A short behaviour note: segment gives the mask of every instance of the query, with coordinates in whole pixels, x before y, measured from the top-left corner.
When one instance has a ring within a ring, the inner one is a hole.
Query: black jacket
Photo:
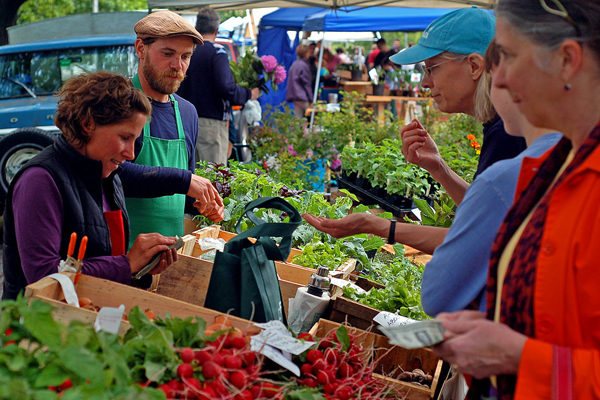
[[[88,235],[86,257],[106,256],[111,254],[110,232],[104,216],[102,198],[103,188],[112,206],[122,210],[125,228],[125,243],[129,241],[128,217],[125,207],[123,190],[120,179],[115,173],[106,179],[102,179],[102,163],[88,158],[80,154],[61,136],[54,143],[28,162],[15,176],[8,191],[4,216],[4,231],[3,260],[4,280],[3,299],[14,299],[27,284],[22,268],[16,240],[14,220],[12,209],[12,196],[15,184],[26,169],[34,166],[41,167],[49,172],[62,195],[64,208],[64,218],[60,250],[61,259],[66,258],[71,233],[76,232],[79,238]]]
[[[251,91],[236,84],[231,71],[227,54],[224,48],[219,44],[205,41],[203,45],[197,46],[192,56],[186,78],[181,85],[177,93],[195,106],[199,117],[220,120],[228,120],[227,112],[230,105],[244,105],[251,97]]]

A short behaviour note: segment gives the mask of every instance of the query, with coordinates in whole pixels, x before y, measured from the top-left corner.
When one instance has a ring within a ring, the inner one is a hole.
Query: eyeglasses
[[[441,65],[445,64],[452,61],[459,61],[457,60],[463,61],[466,57],[467,56],[464,57],[452,58],[434,65],[430,66],[423,66],[424,76],[429,77],[431,76],[434,70],[435,69]]]
[[[582,35],[581,31],[579,27],[575,21],[571,18],[563,4],[558,0],[549,0],[557,8],[552,8],[547,4],[547,0],[540,0],[540,4],[545,11],[549,13],[560,17],[566,20],[569,24],[573,26],[576,32],[576,37],[581,37]]]

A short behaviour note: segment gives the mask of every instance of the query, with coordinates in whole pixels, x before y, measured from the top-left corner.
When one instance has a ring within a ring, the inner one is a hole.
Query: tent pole
[[[314,91],[312,108],[310,122],[309,131],[312,132],[314,123],[315,109],[317,102],[318,90],[320,82],[320,76],[322,65],[323,53],[325,45],[325,32],[323,32],[323,37],[320,48],[319,53],[318,65]]]

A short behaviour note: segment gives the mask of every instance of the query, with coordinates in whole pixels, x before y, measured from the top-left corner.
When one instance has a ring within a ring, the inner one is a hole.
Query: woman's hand
[[[197,199],[194,205],[198,210],[200,214],[205,216],[215,223],[223,220],[224,214],[224,205],[221,197],[208,179],[192,174],[190,185],[187,195]]]
[[[174,237],[166,237],[158,233],[151,233],[149,234],[139,234],[126,257],[128,258],[132,275],[136,273],[151,261],[152,257],[158,253],[162,252],[160,261],[154,269],[149,272],[151,274],[158,274],[162,272],[177,259],[177,250],[168,248],[177,241]]]
[[[427,170],[433,174],[436,170],[440,169],[444,162],[434,141],[418,120],[414,119],[401,130],[400,134],[402,141],[402,153],[409,162]]]
[[[433,348],[435,354],[449,362],[456,365],[460,372],[471,375],[478,379],[501,374],[517,374],[522,350],[528,337],[511,329],[508,326],[485,319],[484,314],[472,311],[460,311],[453,313],[446,313],[438,315],[436,319],[440,320],[446,330],[444,334],[445,341]]]
[[[379,235],[385,237],[387,236],[390,224],[389,220],[364,213],[354,213],[340,219],[328,219],[323,217],[315,216],[311,214],[303,214],[302,216],[307,222],[318,230],[328,234],[336,238],[340,238],[362,233],[370,233]]]

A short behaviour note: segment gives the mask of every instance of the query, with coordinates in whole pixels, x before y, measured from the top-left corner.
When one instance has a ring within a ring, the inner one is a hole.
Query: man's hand
[[[252,89],[251,90],[251,100],[257,100],[261,93],[259,88],[254,88]]]
[[[198,210],[200,214],[206,216],[214,222],[217,222],[222,220],[224,216],[224,204],[216,189],[212,185],[212,184],[208,179],[192,174],[192,177],[187,195],[195,198],[198,200],[193,204]]]
[[[158,233],[150,233],[148,234],[139,234],[126,256],[129,262],[132,275],[141,270],[144,266],[150,262],[153,256],[160,252],[165,252],[161,255],[161,259],[155,268],[149,274],[158,274],[165,270],[170,265],[177,260],[177,249],[169,249],[168,245],[173,245],[177,239],[173,237],[166,237]]]
[[[386,229],[389,229],[389,220],[387,220],[364,213],[354,213],[340,219],[329,219],[308,214],[301,215],[307,222],[318,230],[328,234],[336,238],[340,238],[362,233],[371,233],[378,234],[385,230],[384,236],[388,234]]]
[[[479,379],[493,375],[504,374],[517,374],[522,351],[527,337],[513,330],[504,324],[496,323],[486,319],[482,313],[470,311],[457,311],[459,312],[438,315],[436,319],[440,320],[446,330],[443,342],[432,349],[436,355],[457,366],[460,372],[471,375]]]
[[[400,133],[402,141],[402,153],[408,161],[416,165],[425,169],[433,174],[436,170],[440,169],[444,162],[439,153],[437,146],[431,137],[416,118],[404,127]]]

